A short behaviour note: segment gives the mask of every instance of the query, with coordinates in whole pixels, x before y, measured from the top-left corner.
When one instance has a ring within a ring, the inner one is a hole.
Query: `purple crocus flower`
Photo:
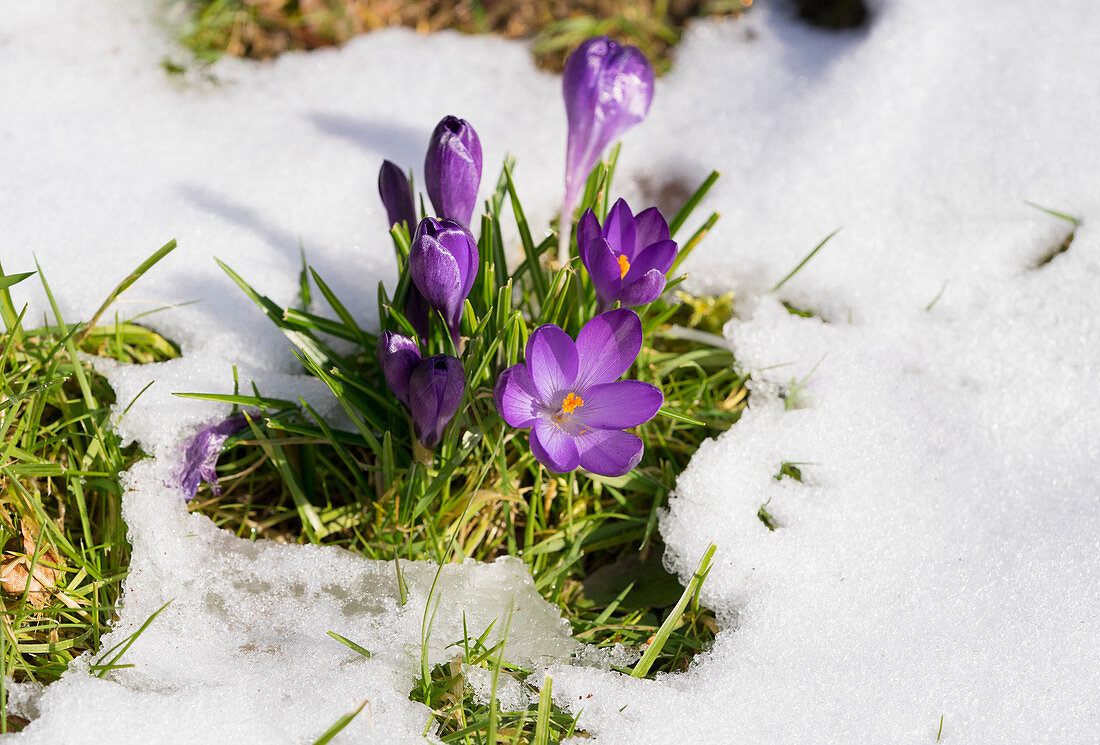
[[[652,419],[663,403],[663,394],[654,385],[634,380],[618,380],[632,365],[642,345],[642,329],[637,313],[628,309],[619,309],[596,316],[582,328],[575,342],[559,326],[543,325],[531,335],[526,348],[526,362],[509,367],[499,376],[494,393],[498,411],[509,425],[521,428],[531,427],[530,442],[533,455],[550,470],[562,474],[580,467],[598,475],[619,476],[631,471],[642,458],[643,446],[640,438],[623,430]]]
[[[409,380],[415,366],[421,362],[421,355],[417,344],[409,337],[389,331],[383,331],[378,338],[376,346],[377,358],[387,384],[396,397],[405,405],[409,406]]]
[[[425,300],[434,308],[440,311],[446,321],[452,337],[457,342],[465,299],[469,295],[478,271],[479,253],[472,234],[464,225],[454,220],[425,218],[418,227],[409,252],[409,266],[412,280]]]
[[[654,71],[645,55],[633,46],[623,46],[604,35],[586,40],[567,59],[563,73],[563,92],[568,122],[565,193],[563,222],[568,219],[589,173],[606,147],[646,116],[652,100],[654,89]]]
[[[220,494],[220,488],[217,482],[216,467],[217,461],[226,440],[244,429],[247,425],[247,419],[242,415],[235,415],[202,429],[187,443],[180,479],[181,490],[185,493],[187,500],[194,498],[197,493],[200,482],[204,481],[209,484],[214,494]]]
[[[388,223],[390,227],[398,223],[405,223],[407,230],[412,231],[416,225],[416,211],[411,186],[403,170],[391,161],[385,159],[379,172],[378,185],[380,196],[387,213]]]
[[[413,368],[408,384],[409,405],[417,438],[428,449],[434,448],[441,440],[445,429],[457,411],[465,390],[465,378],[463,366],[457,358],[446,355],[437,355],[423,360]]]
[[[671,240],[668,225],[657,208],[650,208],[634,216],[625,200],[619,199],[612,207],[602,228],[592,210],[586,210],[578,225],[577,234],[579,256],[593,280],[601,309],[609,308],[616,300],[624,306],[641,306],[656,300],[665,289],[667,275],[677,255],[677,244]]]
[[[476,202],[482,171],[482,152],[479,139],[473,127],[466,121],[453,116],[446,116],[436,127],[432,134],[425,160],[425,178],[426,188],[437,215],[469,225]]]
[[[417,439],[430,450],[439,442],[446,427],[456,412],[465,389],[464,369],[459,359],[445,355],[439,355],[423,359],[415,342],[408,337],[386,330],[378,336],[377,355],[386,383],[394,394],[411,412]]]

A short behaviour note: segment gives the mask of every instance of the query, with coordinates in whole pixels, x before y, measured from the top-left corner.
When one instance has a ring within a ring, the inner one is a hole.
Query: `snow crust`
[[[1100,731],[1100,259],[1097,123],[1100,119],[1100,8],[1086,1],[1031,4],[877,2],[867,31],[830,34],[802,28],[781,6],[758,7],[738,22],[697,24],[682,45],[674,72],[660,81],[649,121],[627,136],[620,172],[633,205],[672,179],[696,183],[713,167],[725,174],[704,205],[724,216],[690,262],[696,289],[737,291],[738,315],[726,328],[728,342],[754,378],[750,409],[731,431],[700,449],[661,522],[672,568],[686,578],[710,541],[720,546],[703,594],[723,625],[713,650],[686,673],[642,682],[589,667],[554,665],[554,694],[601,743],[935,742],[968,743],[1091,743]],[[157,66],[172,46],[143,3],[84,3],[14,5],[0,39],[2,157],[0,255],[6,272],[26,271],[35,252],[69,316],[88,316],[114,281],[172,236],[181,248],[127,294],[123,315],[200,299],[144,319],[184,347],[181,360],[109,373],[123,406],[156,379],[118,426],[158,457],[134,469],[124,507],[136,550],[116,641],[174,598],[126,655],[132,667],[96,679],[81,664],[38,698],[20,692],[20,704],[40,716],[15,742],[309,742],[366,697],[372,704],[338,741],[416,742],[428,719],[424,708],[408,702],[431,566],[408,564],[410,602],[399,608],[393,568],[332,550],[240,540],[189,514],[165,485],[183,437],[219,411],[170,392],[230,389],[232,364],[269,394],[327,401],[319,387],[297,375],[285,342],[212,263],[217,255],[280,302],[295,296],[299,242],[322,274],[368,323],[377,279],[394,276],[374,184],[381,157],[418,167],[430,129],[445,112],[461,115],[478,127],[490,174],[506,149],[518,155],[517,179],[533,225],[551,215],[560,197],[565,126],[555,78],[532,69],[526,47],[493,39],[389,31],[360,38],[338,51],[284,56],[272,64],[221,63],[210,81],[170,78]],[[477,629],[514,606],[510,657],[543,663],[568,660],[576,648],[555,612],[538,598],[520,565],[449,567],[432,653],[437,662],[460,635],[462,611]],[[1042,264],[1074,226],[1025,204],[1026,200],[1083,218],[1067,251]],[[768,290],[836,227],[844,228],[783,289]],[[334,630],[376,653],[365,660],[325,635]],[[784,461],[800,463],[805,483],[774,479]],[[770,533],[755,516],[764,501],[781,526]],[[813,319],[789,315],[780,301],[817,312]]]

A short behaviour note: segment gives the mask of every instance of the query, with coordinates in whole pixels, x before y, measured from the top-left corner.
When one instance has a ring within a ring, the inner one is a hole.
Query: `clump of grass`
[[[663,545],[656,530],[658,516],[678,476],[703,441],[729,428],[740,416],[748,395],[727,344],[713,335],[729,317],[732,297],[696,297],[676,291],[683,277],[672,280],[664,297],[641,310],[645,343],[629,376],[653,383],[665,393],[663,414],[640,428],[646,453],[636,470],[617,478],[575,473],[555,476],[532,456],[525,433],[504,426],[491,399],[498,372],[520,360],[528,334],[538,325],[555,322],[573,336],[595,312],[594,287],[576,258],[556,269],[549,264],[557,246],[553,231],[537,241],[529,228],[507,162],[482,218],[479,245],[481,265],[463,317],[466,396],[430,464],[417,457],[407,413],[388,390],[375,361],[375,334],[361,328],[320,275],[304,270],[301,298],[325,298],[331,316],[275,304],[227,265],[224,269],[293,343],[305,369],[329,387],[351,424],[345,429],[320,417],[307,403],[266,399],[258,389],[231,395],[179,394],[229,402],[251,413],[251,427],[231,441],[220,469],[221,496],[203,488],[191,506],[240,536],[339,545],[371,559],[489,560],[506,555],[523,559],[543,597],[560,608],[580,640],[603,648],[619,644],[643,651],[659,632],[664,636],[646,674],[684,670],[718,630],[712,613],[696,602],[677,608],[684,589],[662,566]],[[379,285],[378,306],[383,328],[412,333],[401,311],[408,288],[408,234],[400,226],[392,232],[402,277],[392,296]],[[614,154],[592,173],[583,205],[606,215]],[[506,204],[512,207],[525,257],[513,270],[506,263],[501,221]],[[680,230],[717,176],[711,176],[669,225]],[[691,252],[718,216],[712,215],[681,245],[680,262]],[[438,323],[428,347],[445,350],[451,339]],[[349,343],[353,351],[338,354],[328,340],[335,337]]]
[[[606,34],[640,48],[655,64],[658,71],[667,71],[671,65],[670,53],[692,18],[734,16],[750,6],[753,0],[582,0],[570,2],[559,0],[510,0],[462,2],[458,0],[413,0],[404,3],[391,0],[328,0],[306,3],[301,0],[196,0],[182,40],[201,61],[212,61],[224,54],[264,59],[292,49],[310,49],[341,44],[356,35],[389,26],[409,26],[423,33],[452,28],[467,33],[493,33],[509,38],[533,38],[536,63],[547,69],[560,70],[569,51],[583,40],[594,35]]]
[[[424,734],[431,730],[442,743],[475,743],[479,745],[540,745],[559,742],[571,736],[588,737],[588,733],[576,728],[577,719],[552,701],[552,679],[546,676],[537,681],[533,671],[507,662],[503,655],[505,640],[490,647],[486,644],[489,628],[478,638],[467,637],[451,646],[458,651],[452,659],[432,667],[427,677],[416,679],[410,698],[428,706],[433,713]],[[503,679],[514,681],[527,704],[523,709],[503,709],[498,694]],[[479,672],[490,679],[488,702],[470,677]]]
[[[111,628],[121,584],[129,565],[130,550],[122,517],[119,474],[143,455],[134,447],[123,448],[111,428],[110,413],[116,398],[103,377],[94,371],[84,355],[109,357],[133,365],[178,357],[178,350],[164,338],[133,323],[117,322],[105,325],[65,323],[44,277],[39,274],[54,312],[55,323],[28,330],[25,307],[17,313],[9,288],[34,273],[4,276],[0,268],[0,313],[6,329],[0,341],[0,563],[0,732],[18,728],[19,719],[7,717],[6,688],[8,680],[48,683],[58,678],[73,659],[88,650],[99,650],[101,636]],[[155,260],[128,277],[110,295],[102,309],[151,265]],[[154,255],[157,260],[171,250],[172,244]]]

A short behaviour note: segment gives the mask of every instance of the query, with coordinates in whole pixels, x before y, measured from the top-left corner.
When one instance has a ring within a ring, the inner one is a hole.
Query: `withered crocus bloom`
[[[247,427],[247,419],[242,415],[235,415],[201,429],[187,444],[180,479],[180,486],[189,501],[197,494],[200,483],[205,482],[209,484],[214,494],[220,494],[220,488],[217,482],[216,467],[217,461],[226,440]]]

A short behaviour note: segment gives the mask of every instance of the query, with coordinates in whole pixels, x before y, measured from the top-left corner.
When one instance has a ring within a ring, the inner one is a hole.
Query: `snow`
[[[867,31],[830,34],[804,28],[775,6],[756,7],[740,21],[696,24],[657,91],[650,120],[626,137],[621,173],[631,204],[640,204],[646,183],[700,180],[713,167],[725,174],[704,205],[724,216],[688,265],[696,288],[737,291],[738,317],[725,330],[737,357],[755,375],[749,411],[731,431],[699,450],[660,523],[672,567],[686,578],[710,541],[720,546],[703,594],[723,626],[713,650],[687,673],[642,682],[592,667],[553,665],[554,694],[600,742],[934,742],[943,716],[942,742],[1088,743],[1100,732],[1100,328],[1100,183],[1096,179],[1100,8],[1083,0],[1041,4],[910,2],[877,3]],[[111,284],[172,236],[181,248],[127,293],[123,315],[173,304],[145,320],[183,346],[181,360],[109,373],[123,405],[156,379],[118,426],[158,457],[133,470],[124,507],[136,548],[116,641],[131,633],[166,601],[173,600],[126,654],[131,667],[97,679],[81,663],[40,696],[20,690],[20,706],[39,715],[17,742],[309,742],[365,698],[371,707],[346,730],[342,741],[417,742],[428,715],[409,699],[431,566],[407,564],[410,604],[400,609],[393,565],[366,562],[336,550],[240,540],[191,515],[164,485],[185,436],[220,410],[170,393],[231,388],[233,363],[266,394],[328,401],[318,386],[299,376],[286,344],[211,261],[219,256],[279,302],[293,299],[301,244],[319,271],[368,323],[377,279],[394,276],[374,184],[381,157],[418,167],[430,128],[446,112],[469,118],[481,135],[489,174],[506,150],[518,155],[517,179],[533,225],[546,221],[560,198],[565,127],[556,78],[533,69],[525,46],[493,39],[387,31],[358,39],[339,51],[286,55],[270,65],[227,61],[212,69],[217,82],[167,77],[158,62],[174,50],[144,2],[13,5],[0,39],[0,92],[3,96],[0,257],[7,272],[27,270],[35,253],[69,316],[89,316]],[[477,629],[514,608],[509,656],[540,664],[568,660],[576,649],[556,613],[538,598],[521,566],[503,562],[448,568],[432,660],[459,637],[463,610]],[[1083,218],[1067,251],[1038,266],[1073,227],[1025,200]],[[844,228],[777,294],[768,290],[836,227]],[[364,660],[325,635],[339,632],[376,653]],[[790,461],[802,463],[802,484],[772,478]],[[780,528],[770,533],[755,516],[767,500]],[[805,379],[796,406],[787,411],[780,396]],[[781,299],[819,314],[806,320],[786,313]]]

